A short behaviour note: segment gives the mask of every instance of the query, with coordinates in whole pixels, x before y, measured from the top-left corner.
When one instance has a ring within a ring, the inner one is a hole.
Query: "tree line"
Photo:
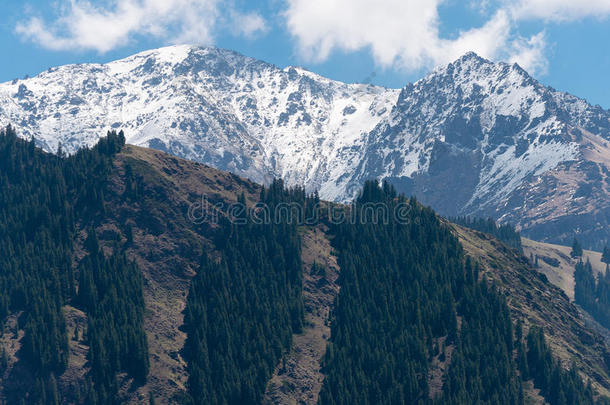
[[[500,240],[504,242],[509,246],[522,252],[521,235],[512,224],[503,224],[499,225],[493,218],[481,218],[466,216],[459,216],[457,217],[448,217],[449,221],[468,228],[493,235]]]

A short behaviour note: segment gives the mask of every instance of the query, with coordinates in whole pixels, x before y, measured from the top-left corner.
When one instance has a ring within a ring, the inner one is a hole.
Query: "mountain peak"
[[[484,58],[473,51],[469,51],[457,59],[446,65],[440,66],[432,73],[443,72],[456,72],[470,74],[481,71],[480,72],[488,75],[494,71],[503,74],[513,71],[524,77],[532,79],[531,75],[517,63],[510,63],[503,61],[494,61]]]
[[[163,65],[176,66],[184,64],[188,65],[207,64],[213,61],[217,61],[221,64],[234,67],[238,65],[253,63],[266,63],[249,57],[232,50],[210,46],[205,46],[189,44],[180,44],[147,50],[107,64],[113,73],[125,72],[126,69],[130,70],[134,68],[142,67],[149,70],[153,65]],[[181,73],[185,69],[179,69]]]
[[[490,61],[478,55],[475,51],[469,51],[457,59],[454,63],[459,62],[472,61],[483,62],[487,62],[489,63]]]
[[[127,60],[131,60],[135,59],[146,58],[153,56],[162,60],[175,61],[178,59],[184,59],[188,54],[192,50],[198,48],[193,45],[182,44],[184,45],[175,45],[158,48],[144,51],[138,53],[127,57],[116,62]]]
[[[471,50],[452,62],[438,67],[426,77],[420,80],[419,83],[427,83],[431,85],[444,87],[448,86],[453,88],[466,86],[470,88],[475,84],[480,87],[486,88],[491,91],[499,84],[513,88],[539,87],[538,82],[525,70],[516,63],[511,64],[501,61],[495,62],[480,56]]]

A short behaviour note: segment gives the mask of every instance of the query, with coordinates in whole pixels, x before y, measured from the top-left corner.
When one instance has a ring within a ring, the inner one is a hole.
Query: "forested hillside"
[[[73,209],[70,199],[70,179],[66,178],[61,158],[44,154],[30,142],[17,141],[13,130],[9,128],[0,134],[0,241],[0,301],[0,316],[3,322],[10,313],[20,313],[19,322],[25,333],[20,354],[21,362],[29,364],[32,369],[36,369],[35,382],[29,387],[17,386],[13,389],[34,403],[51,394],[51,404],[58,392],[54,376],[64,370],[68,361],[68,338],[61,308],[74,294],[74,279],[70,263],[72,253]]]
[[[336,227],[335,245],[338,250],[341,269],[341,289],[332,324],[333,337],[325,363],[328,374],[321,396],[321,404],[365,404],[427,403],[434,399],[441,403],[523,403],[523,394],[511,353],[513,349],[513,332],[507,306],[500,295],[484,281],[479,282],[478,265],[465,257],[458,241],[430,209],[423,208],[413,199],[407,201],[386,184],[382,188],[372,181],[365,185],[361,196],[352,207],[351,215],[358,217],[367,213],[359,208],[365,203],[408,204],[411,221],[406,226],[394,222],[386,226],[363,218]],[[448,363],[446,382],[440,388],[427,378],[433,371],[433,359]]]
[[[284,216],[272,221],[255,221],[244,213],[232,223],[225,219],[216,237],[216,245],[220,254],[217,260],[204,255],[199,272],[192,282],[187,302],[185,324],[188,335],[185,350],[189,363],[189,392],[194,404],[260,404],[268,381],[275,366],[290,347],[292,334],[302,332],[303,321],[301,245],[296,222],[290,221],[287,210]],[[297,203],[303,206],[307,200],[302,189],[286,190],[281,181],[275,181],[271,186],[261,191],[261,201],[274,213],[279,203]],[[245,197],[239,199],[245,206]]]
[[[582,323],[576,309],[517,252],[487,234],[453,226],[414,200],[400,195],[387,183],[367,182],[356,201],[348,206],[329,204],[299,188],[288,188],[278,179],[265,188],[238,177],[155,151],[124,145],[123,133],[110,133],[97,145],[71,156],[42,153],[32,141],[19,140],[10,127],[0,134],[0,315],[3,324],[0,339],[0,402],[10,404],[100,404],[135,403],[212,404],[262,404],[273,376],[289,371],[292,385],[274,387],[286,397],[296,392],[308,404],[416,404],[527,403],[534,393],[551,404],[600,402],[610,387],[605,343]],[[315,336],[327,345],[326,353],[306,364],[319,372],[320,384],[312,384],[287,362],[299,357],[306,344],[294,347],[295,336]],[[323,264],[336,259],[335,302],[329,315],[321,313],[329,329],[307,320],[322,307],[311,304],[329,284]],[[322,244],[308,243],[308,252],[303,252],[303,239],[314,234]],[[380,207],[401,215],[376,218]],[[307,298],[305,302],[304,267],[308,267]]]
[[[8,403],[56,404],[62,400],[57,384],[57,376],[64,372],[69,362],[68,336],[62,307],[70,302],[85,310],[90,320],[86,338],[92,348],[89,359],[93,371],[87,380],[63,398],[94,403],[113,403],[117,393],[115,376],[118,371],[125,371],[142,381],[146,379],[148,360],[145,335],[141,323],[143,308],[138,268],[119,253],[107,260],[100,254],[94,231],[90,234],[88,249],[91,254],[77,266],[81,281],[77,283],[73,261],[76,224],[104,214],[104,198],[100,193],[112,168],[112,158],[124,145],[124,134],[110,133],[91,150],[84,149],[67,159],[59,150],[57,156],[44,153],[35,147],[35,140],[27,142],[18,139],[10,127],[0,134],[0,242],[2,254],[0,258],[0,296],[2,301],[0,317],[4,320],[10,314],[16,314],[19,326],[24,332],[19,351],[13,354],[17,363],[11,365],[4,387]]]

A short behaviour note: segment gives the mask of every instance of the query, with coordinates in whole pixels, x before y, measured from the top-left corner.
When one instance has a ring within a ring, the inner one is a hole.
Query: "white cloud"
[[[597,18],[607,18],[610,14],[610,0],[516,0],[511,0],[507,3],[515,17],[519,19],[536,19],[549,20],[561,22],[578,20],[584,18],[590,17]]]
[[[240,14],[234,11],[232,3],[219,0],[112,0],[101,6],[95,6],[90,0],[66,0],[60,5],[58,18],[50,23],[45,22],[42,18],[34,16],[17,24],[16,32],[28,40],[34,41],[44,47],[53,50],[92,49],[102,53],[124,45],[138,35],[148,35],[167,40],[174,43],[185,43],[208,44],[212,42],[214,30],[222,23],[221,6],[232,14],[239,16],[240,28],[237,32],[244,35],[251,36],[264,29],[265,23],[261,16],[254,14]]]
[[[435,46],[427,50],[433,54],[435,63],[444,63],[451,62],[469,51],[473,51],[482,56],[488,58],[494,58],[504,51],[511,34],[511,22],[506,12],[501,10],[496,13],[484,26],[461,32],[457,38],[453,40],[446,40],[437,38]]]
[[[437,0],[419,2],[399,0],[388,0],[372,2],[364,0],[288,0],[289,6],[285,14],[288,29],[296,38],[302,51],[311,59],[325,60],[334,49],[353,51],[369,46],[375,58],[383,65],[392,65],[400,53],[404,53],[410,61],[419,64],[419,60],[427,57],[424,49],[436,36],[434,31],[437,24]]]
[[[460,32],[454,40],[440,37],[438,8],[443,0],[378,0],[374,2],[367,0],[288,0],[288,7],[284,14],[289,32],[296,38],[299,49],[305,58],[315,61],[323,61],[335,50],[352,51],[369,48],[377,63],[385,67],[401,67],[411,70],[447,63],[472,50],[484,57],[492,59],[508,59],[534,70],[544,68],[546,62],[544,58],[544,34],[539,34],[526,39],[514,33],[515,22],[510,12],[503,8],[496,11],[484,25]]]
[[[488,19],[483,25],[462,31],[452,39],[442,37],[440,31],[441,22],[438,9],[446,0],[267,0],[276,5],[285,4],[286,8],[282,14],[289,32],[295,39],[299,50],[305,59],[320,62],[326,60],[332,52],[368,49],[380,66],[413,70],[446,63],[471,50],[489,59],[500,59],[518,63],[533,73],[544,73],[547,67],[546,52],[547,41],[543,32],[527,37],[518,34],[518,23],[525,20],[565,22],[589,17],[604,18],[610,16],[610,0],[470,0],[464,5]],[[268,23],[259,13],[242,13],[235,5],[238,0],[57,0],[57,17],[53,20],[47,20],[31,13],[29,18],[17,24],[16,31],[24,39],[35,42],[46,48],[56,50],[91,49],[103,53],[124,45],[141,36],[151,36],[172,43],[211,44],[218,32],[225,30],[236,36],[252,38],[269,31]]]
[[[508,60],[512,63],[516,62],[527,71],[536,72],[543,74],[547,72],[548,66],[548,62],[544,55],[544,52],[547,44],[544,31],[540,33],[529,38],[518,38],[511,43],[511,55]]]
[[[265,20],[259,14],[253,13],[243,13],[235,10],[231,12],[231,25],[233,28],[233,34],[251,39],[260,34],[266,33],[269,30]]]

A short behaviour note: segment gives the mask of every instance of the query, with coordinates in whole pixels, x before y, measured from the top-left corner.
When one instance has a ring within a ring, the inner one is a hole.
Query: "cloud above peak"
[[[53,17],[30,13],[16,25],[15,32],[23,39],[52,50],[94,50],[103,54],[144,38],[153,38],[169,44],[184,43],[210,45],[225,34],[253,40],[273,29],[290,37],[300,58],[309,62],[324,62],[335,52],[368,51],[379,66],[397,70],[414,71],[447,63],[470,51],[492,60],[504,60],[518,63],[533,74],[544,74],[547,69],[547,36],[544,24],[561,24],[586,18],[604,19],[610,16],[610,0],[467,0],[464,4],[465,9],[479,13],[482,22],[476,26],[469,26],[449,37],[443,34],[444,24],[453,17],[439,11],[444,6],[458,7],[445,0],[266,0],[255,2],[243,0],[55,0]],[[521,25],[523,21],[543,23],[537,32],[521,35]],[[267,10],[267,15],[254,11],[242,11],[246,5],[251,9]],[[278,7],[277,13],[268,9]]]
[[[398,67],[411,70],[447,63],[471,50],[486,58],[516,61],[525,68],[538,73],[543,72],[546,66],[544,55],[545,38],[543,32],[529,37],[523,37],[515,33],[515,20],[507,8],[498,8],[483,25],[459,32],[455,38],[443,38],[440,33],[439,9],[443,0],[378,0],[374,2],[366,0],[288,0],[288,8],[284,14],[288,30],[296,40],[301,53],[313,61],[324,61],[334,50],[351,51],[369,49],[378,64],[384,67]]]
[[[234,33],[249,37],[266,30],[264,19],[259,14],[237,12],[230,2],[218,0],[113,0],[99,5],[89,0],[71,0],[61,3],[56,9],[58,16],[49,23],[39,16],[32,16],[16,25],[15,31],[24,38],[52,50],[93,50],[103,53],[125,45],[138,36],[150,36],[165,40],[171,43],[192,43],[204,45],[212,43],[215,30],[224,25],[232,25],[241,27]]]

